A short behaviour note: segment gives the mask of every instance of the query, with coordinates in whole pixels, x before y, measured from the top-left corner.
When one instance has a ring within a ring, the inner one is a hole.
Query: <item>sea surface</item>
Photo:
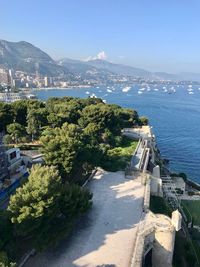
[[[148,116],[151,125],[156,136],[158,146],[161,152],[163,158],[169,159],[170,163],[169,164],[170,170],[177,172],[185,172],[190,179],[200,183],[200,86],[188,86],[176,85],[172,87],[171,85],[135,85],[130,88],[125,88],[121,86],[107,87],[84,88],[40,90],[34,92],[39,99],[45,100],[51,97],[61,97],[66,96],[81,97],[87,97],[93,94],[109,103],[114,103],[122,106],[128,108],[136,109],[140,115]]]

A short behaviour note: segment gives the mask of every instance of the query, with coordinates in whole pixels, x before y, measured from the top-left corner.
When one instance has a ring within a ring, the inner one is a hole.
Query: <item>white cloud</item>
[[[97,54],[97,59],[105,60],[107,57],[106,53],[104,52],[106,51],[102,51]]]
[[[105,51],[103,51],[99,52],[96,56],[89,56],[86,60],[86,61],[99,59],[102,60],[106,60],[107,59],[107,55],[106,55]]]

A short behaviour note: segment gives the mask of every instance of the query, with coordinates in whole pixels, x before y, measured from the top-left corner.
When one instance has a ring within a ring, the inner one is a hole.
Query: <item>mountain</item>
[[[0,67],[11,68],[15,70],[20,70],[29,73],[35,73],[37,69],[42,75],[56,76],[57,75],[63,75],[68,73],[68,70],[59,65],[47,54],[38,48],[33,45],[29,43],[24,41],[16,42],[9,42],[4,40],[0,40]]]
[[[95,77],[95,78],[102,79],[108,78],[109,75],[113,74],[115,74],[107,69],[96,67],[91,64],[91,65],[84,61],[79,60],[75,60],[67,58],[63,58],[65,59],[60,60],[57,62],[59,65],[64,67],[68,69],[73,74],[81,76],[82,78],[91,79]]]
[[[95,80],[98,82],[104,81],[109,78],[110,75],[114,74],[127,76],[131,76],[135,78],[141,78],[155,80],[175,80],[200,81],[200,73],[185,73],[173,74],[162,72],[151,72],[144,69],[137,68],[130,66],[121,64],[117,64],[104,60],[99,59],[95,59],[87,61],[76,60],[67,58],[57,61],[53,60],[48,54],[44,52],[40,49],[29,43],[24,41],[16,42],[11,42],[3,40],[0,40],[0,67],[9,68],[26,72],[26,73],[31,74],[35,73],[37,71],[44,76],[61,77],[73,79],[80,81],[86,79]]]
[[[178,80],[178,76],[176,74],[172,74],[163,72],[157,72],[153,73],[154,77],[153,78],[157,80],[171,80],[173,81]]]
[[[122,75],[126,75],[130,76],[146,78],[152,78],[152,73],[143,69],[133,67],[125,65],[120,64],[116,64],[109,62],[105,60],[97,59],[93,60],[90,60],[86,62],[86,64],[102,69],[107,70],[116,74]]]
[[[200,73],[183,72],[182,72],[178,74],[177,75],[179,80],[183,80],[194,81],[200,81]]]

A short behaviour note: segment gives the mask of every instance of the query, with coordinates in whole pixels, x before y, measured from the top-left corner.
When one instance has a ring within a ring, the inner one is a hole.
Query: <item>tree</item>
[[[10,104],[6,104],[2,102],[0,102],[0,132],[4,130],[5,130],[7,125],[13,122],[13,113],[12,108]]]
[[[57,210],[56,203],[56,199],[60,196],[61,180],[57,170],[53,167],[36,165],[32,167],[28,182],[21,187],[16,190],[16,194],[11,196],[8,209],[11,213],[11,220],[17,227],[18,232],[21,234],[26,235],[35,233],[43,224],[45,219],[52,216]]]
[[[1,210],[0,213],[0,267],[2,266],[7,267],[16,266],[11,264],[13,263],[9,263],[12,257],[12,261],[15,258],[16,254],[16,247],[15,249],[16,244],[14,235],[13,226],[10,220],[10,218],[9,213],[5,210]]]
[[[42,152],[44,155],[45,162],[49,165],[56,166],[62,176],[64,180],[72,181],[74,176],[80,169],[82,165],[85,160],[83,156],[84,152],[83,134],[81,128],[74,124],[65,123],[61,128],[50,129],[46,129],[43,133],[43,135],[40,139],[42,146]]]
[[[92,204],[91,199],[92,199],[92,195],[89,191],[88,189],[83,189],[79,186],[75,184],[69,185],[70,184],[65,184],[62,189],[61,194],[60,203],[60,210],[63,215],[68,219],[77,217],[84,213],[90,208]]]
[[[11,221],[15,226],[18,234],[24,236],[28,236],[33,240],[36,247],[37,248],[41,249],[47,246],[70,231],[75,219],[81,214],[87,211],[91,206],[91,200],[92,196],[88,191],[83,189],[77,185],[70,185],[67,183],[63,184],[56,168],[54,167],[36,165],[32,167],[29,179],[22,187],[17,189],[15,195],[11,196],[8,209],[11,213]]]
[[[107,105],[103,103],[97,103],[99,104],[94,104],[87,106],[82,110],[80,120],[79,118],[78,122],[80,126],[85,128],[90,123],[94,123],[98,125],[98,129],[99,127],[103,133],[106,127],[107,128],[112,132],[115,133],[119,133],[120,131],[118,120],[118,118],[115,114],[114,109],[116,108],[115,105]]]
[[[28,104],[28,100],[18,100],[20,101],[16,101],[11,104],[14,116],[14,122],[18,123],[25,127],[27,122],[26,123],[27,112]]]
[[[19,139],[20,139],[24,136],[25,132],[25,126],[24,128],[21,124],[17,123],[13,123],[8,125],[7,126],[7,131],[10,135],[12,139],[15,143],[18,143]]]
[[[138,124],[143,125],[148,125],[149,122],[147,117],[143,116],[142,115],[139,119],[140,123]]]
[[[45,108],[38,108],[37,110],[33,108],[29,108],[28,110],[27,117],[27,127],[26,129],[28,134],[31,135],[32,142],[36,137],[38,137],[41,131],[43,126],[47,125],[47,113]]]

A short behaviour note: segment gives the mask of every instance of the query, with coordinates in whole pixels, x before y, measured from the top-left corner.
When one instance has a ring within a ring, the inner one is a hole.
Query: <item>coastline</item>
[[[47,90],[63,90],[78,89],[93,88],[94,88],[94,86],[86,85],[76,85],[76,86],[60,87],[55,86],[57,87],[47,87],[35,88],[31,88],[32,91],[36,91]],[[20,88],[23,90],[26,88]]]

